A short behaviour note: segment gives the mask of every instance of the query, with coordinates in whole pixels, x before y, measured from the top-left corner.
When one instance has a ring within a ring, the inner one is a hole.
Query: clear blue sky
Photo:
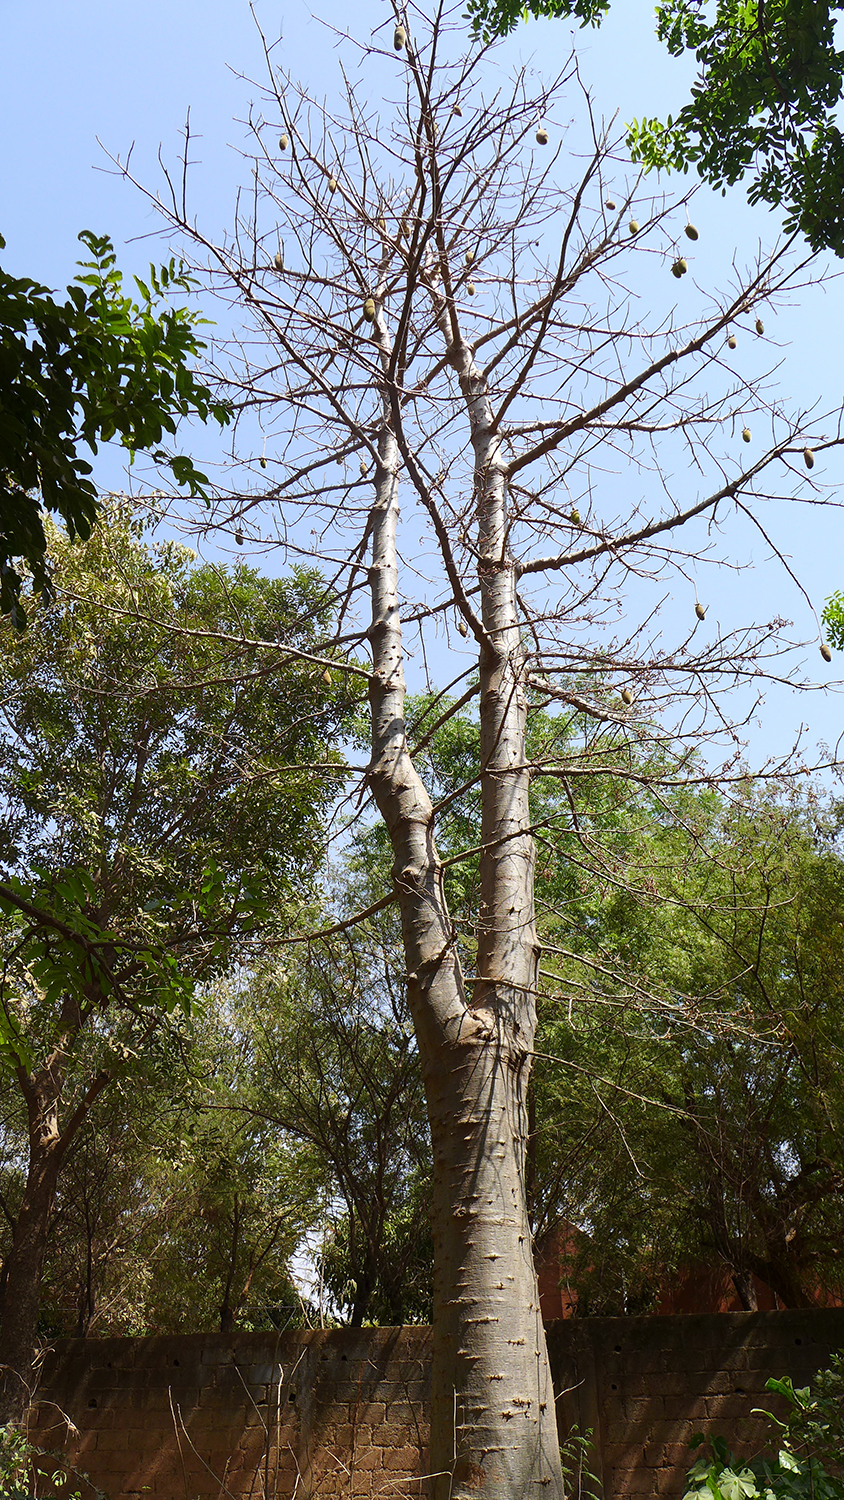
[[[113,174],[97,142],[123,156],[134,142],[133,166],[142,179],[156,185],[158,146],[169,164],[178,161],[180,133],[188,106],[196,139],[192,208],[205,225],[219,233],[230,221],[241,165],[236,153],[249,100],[259,93],[237,74],[261,78],[260,52],[248,5],[241,0],[151,0],[129,5],[125,0],[40,0],[27,6],[5,2],[2,13],[4,46],[0,66],[0,227],[7,241],[4,267],[62,288],[73,274],[80,228],[112,234],[124,269],[144,271],[150,258],[163,258],[166,248],[155,239],[156,217],[138,194]],[[526,61],[551,74],[577,40],[584,78],[593,90],[599,112],[626,120],[641,113],[664,114],[682,102],[690,71],[667,57],[652,36],[652,8],[647,0],[618,0],[600,33],[578,31],[561,22],[526,24],[505,44],[500,65]],[[827,409],[841,402],[844,391],[844,285],[835,278],[823,289],[811,289],[777,319],[776,338],[785,345],[778,387],[789,405]],[[740,189],[724,200],[703,189],[694,209],[702,234],[695,271],[725,284],[732,259],[749,262],[760,239],[770,244],[778,227],[769,211],[748,208]],[[844,513],[781,509],[771,526],[818,607],[832,590],[844,586]],[[331,39],[300,0],[280,4],[257,0],[257,12],[269,35],[282,31],[284,63],[317,93],[331,94],[338,80],[337,54]],[[812,620],[784,573],[762,567],[758,573],[712,580],[712,605],[729,624],[738,605],[791,616],[808,635]],[[789,736],[799,720],[809,720],[813,737],[838,738],[842,701],[826,694],[808,699],[777,698],[765,735]],[[386,16],[380,0],[354,5],[354,30],[363,33]],[[348,1],[324,0],[319,13],[340,29],[351,16]],[[103,483],[119,486],[121,469],[113,457],[100,468]],[[201,431],[191,445],[199,462],[208,441]],[[824,672],[816,652],[806,658],[820,679]],[[765,548],[756,541],[753,554],[761,563]],[[838,656],[828,677],[841,670]]]

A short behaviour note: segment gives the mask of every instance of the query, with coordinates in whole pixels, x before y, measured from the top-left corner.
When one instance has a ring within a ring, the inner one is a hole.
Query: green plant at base
[[[776,1453],[761,1453],[742,1468],[724,1438],[718,1435],[709,1440],[710,1457],[702,1456],[688,1472],[684,1500],[841,1500],[844,1495],[844,1352],[833,1356],[829,1368],[819,1372],[812,1387],[795,1389],[790,1378],[769,1378],[765,1389],[786,1399],[790,1409],[784,1422],[770,1412],[755,1408],[753,1413],[765,1416],[772,1427]],[[693,1448],[707,1443],[703,1433],[698,1433],[692,1441]]]
[[[594,1450],[593,1429],[587,1427],[582,1433],[573,1427],[560,1445],[561,1463],[566,1500],[600,1500],[602,1489],[601,1482],[588,1466],[588,1455]]]

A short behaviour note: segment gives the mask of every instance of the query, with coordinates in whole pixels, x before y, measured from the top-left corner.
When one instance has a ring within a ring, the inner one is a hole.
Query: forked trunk
[[[513,569],[507,568],[503,591],[483,567],[484,623],[489,634],[482,664],[482,717],[484,869],[477,984],[470,1000],[465,990],[436,847],[430,799],[408,753],[396,556],[398,447],[388,419],[381,432],[371,532],[372,754],[370,781],[393,845],[395,885],[401,909],[409,998],[419,1044],[433,1144],[434,1340],[430,1469],[433,1500],[539,1500],[560,1500],[563,1490],[553,1397],[526,1211],[525,1179],[526,1097],[533,1042],[537,953],[532,900],[532,855],[524,762],[525,704],[519,674]],[[500,550],[499,519],[487,517],[485,546]],[[497,506],[503,504],[502,474],[496,474]],[[379,319],[376,333],[386,354],[386,335]],[[480,485],[486,495],[488,463]]]

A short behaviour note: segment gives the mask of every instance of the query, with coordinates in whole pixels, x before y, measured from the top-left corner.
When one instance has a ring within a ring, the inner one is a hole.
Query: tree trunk
[[[743,1310],[754,1312],[758,1310],[758,1304],[754,1278],[752,1273],[735,1270],[732,1274],[732,1280]]]
[[[59,1117],[64,1076],[63,1063],[73,1046],[81,1024],[77,1002],[69,996],[62,1017],[61,1038],[37,1073],[31,1076],[20,1067],[17,1078],[28,1108],[29,1158],[26,1183],[7,1264],[7,1275],[0,1332],[0,1424],[19,1421],[31,1399],[39,1320],[41,1280],[51,1216],[59,1173],[70,1144],[111,1075],[104,1071],[97,1073],[61,1131]]]
[[[62,1152],[57,1138],[54,1143],[33,1145],[24,1193],[7,1262],[7,1275],[0,1333],[0,1425],[21,1420],[31,1398],[40,1306],[41,1279],[49,1226]]]
[[[404,713],[404,684],[396,557],[398,447],[388,409],[379,441],[375,504],[371,513],[372,567],[371,784],[394,851],[394,880],[401,911],[408,989],[423,1070],[433,1150],[434,1325],[430,1466],[432,1500],[524,1500],[531,1496],[560,1500],[563,1492],[554,1404],[526,1211],[525,1179],[526,1095],[532,1049],[537,951],[532,902],[533,863],[524,764],[524,694],[518,679],[518,630],[514,631],[515,579],[509,566],[502,590],[483,562],[484,620],[489,635],[482,662],[481,732],[484,775],[482,906],[477,985],[471,1002],[466,995],[435,842],[432,804],[407,750]],[[497,514],[487,514],[485,546],[499,548],[504,473],[495,470]],[[379,315],[375,331],[387,367],[387,336]],[[477,453],[487,493],[488,453]]]

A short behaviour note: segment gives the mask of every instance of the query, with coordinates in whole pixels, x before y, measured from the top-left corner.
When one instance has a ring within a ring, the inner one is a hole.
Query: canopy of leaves
[[[750,176],[749,199],[786,209],[786,229],[800,231],[815,250],[827,248],[844,256],[844,141],[837,117],[844,88],[844,53],[836,47],[836,16],[844,7],[838,0],[661,0],[656,6],[657,33],[674,56],[693,52],[700,71],[689,102],[665,122],[646,117],[632,124],[629,139],[634,158],[647,167],[687,170],[693,165],[704,180],[718,188]],[[525,15],[569,17],[598,25],[609,4],[599,0],[470,0],[469,9],[476,31],[505,34]]]
[[[39,591],[50,588],[42,508],[61,516],[71,537],[88,538],[100,507],[90,464],[78,451],[83,446],[96,454],[99,443],[116,438],[133,456],[142,450],[169,467],[176,481],[201,496],[208,481],[185,455],[168,455],[160,447],[165,435],[175,433],[177,419],[190,413],[225,424],[230,413],[195,376],[189,364],[204,347],[197,335],[198,316],[187,308],[166,306],[165,297],[191,291],[194,284],[177,261],[150,270],[150,286],[137,279],[138,302],[125,294],[110,239],[83,230],[79,237],[91,255],[60,304],[46,288],[27,278],[15,278],[0,269],[0,608],[20,627],[26,624],[16,560],[24,559]]]
[[[268,580],[242,564],[231,572],[194,564],[191,552],[172,543],[146,544],[141,523],[115,504],[87,544],[72,544],[56,530],[49,537],[56,560],[56,596],[31,600],[31,628],[19,635],[7,621],[0,629],[0,871],[4,946],[10,955],[0,1027],[10,1060],[23,1060],[23,1031],[44,1042],[70,989],[85,991],[84,1014],[107,997],[132,1011],[158,1007],[179,974],[187,985],[245,958],[245,942],[294,889],[300,899],[322,856],[324,815],[333,798],[343,764],[330,743],[349,704],[344,686],[329,687],[307,660],[291,666],[289,652],[306,650],[324,623],[326,607],[317,576],[302,571],[287,580]],[[96,967],[96,1003],[81,959]]]

